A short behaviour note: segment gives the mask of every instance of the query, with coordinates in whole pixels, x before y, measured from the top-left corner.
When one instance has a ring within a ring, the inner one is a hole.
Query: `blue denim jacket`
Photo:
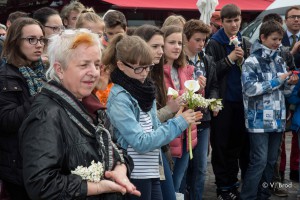
[[[160,122],[157,116],[156,101],[153,102],[152,110],[149,110],[152,122],[154,131],[150,133],[144,133],[143,129],[139,123],[140,108],[136,99],[133,98],[129,92],[119,85],[115,84],[111,89],[107,104],[107,114],[111,122],[114,127],[114,137],[117,138],[117,143],[121,145],[122,148],[127,149],[129,144],[133,149],[139,153],[146,153],[155,149],[157,149],[164,145],[169,143],[179,135],[186,129],[188,128],[188,124],[182,116],[175,117],[162,124]]]

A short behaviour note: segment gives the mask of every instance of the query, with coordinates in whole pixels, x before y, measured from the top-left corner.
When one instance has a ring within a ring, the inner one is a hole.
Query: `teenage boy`
[[[204,23],[200,20],[192,19],[185,23],[183,30],[185,37],[185,42],[184,51],[186,55],[186,58],[189,64],[194,66],[194,79],[199,81],[200,86],[204,89],[202,93],[205,98],[219,98],[217,78],[215,68],[215,64],[212,57],[207,55],[203,51],[205,44],[206,40],[210,33],[210,27]],[[204,111],[203,116],[201,123],[197,127],[197,134],[198,142],[196,146],[193,150],[194,158],[190,161],[189,166],[187,172],[187,184],[190,189],[189,194],[191,200],[201,200],[203,194],[205,179],[207,164],[207,159],[209,139],[210,125],[211,116],[209,111]],[[217,117],[218,111],[214,111],[213,115]]]
[[[104,37],[105,41],[103,42],[104,46],[107,46],[107,44],[114,36],[115,35],[119,33],[123,33],[125,34],[127,30],[127,23],[125,15],[121,12],[116,10],[109,10],[103,15],[103,19],[105,23]]]
[[[298,80],[298,76],[286,71],[286,64],[282,58],[278,55],[278,49],[281,43],[284,31],[280,23],[273,21],[268,21],[263,23],[260,29],[259,38],[252,46],[252,52],[243,65],[242,72],[242,83],[244,104],[244,108],[246,119],[246,127],[249,134],[250,148],[250,161],[246,172],[240,197],[245,200],[258,199],[267,199],[271,196],[268,186],[272,184],[272,179],[274,170],[274,166],[277,160],[279,147],[281,143],[282,135],[285,129],[286,119],[285,96],[290,94]]]
[[[76,27],[76,25],[77,19],[79,15],[85,8],[85,6],[81,3],[78,1],[72,1],[71,3],[63,7],[60,14],[63,21],[64,26],[69,29],[75,29]]]
[[[238,190],[239,185],[238,178],[239,166],[242,170],[242,178],[248,164],[248,150],[247,152],[248,142],[245,127],[245,122],[243,110],[243,105],[241,79],[241,65],[248,54],[248,50],[251,46],[242,37],[239,31],[241,23],[241,10],[235,4],[226,4],[221,10],[222,28],[212,36],[206,48],[206,53],[213,56],[216,66],[216,70],[219,88],[219,95],[223,100],[223,108],[216,117],[213,117],[211,121],[211,135],[212,157],[212,165],[215,176],[217,188],[217,195],[219,199],[238,199],[239,195]],[[234,45],[230,43],[230,38],[236,35],[241,45]]]

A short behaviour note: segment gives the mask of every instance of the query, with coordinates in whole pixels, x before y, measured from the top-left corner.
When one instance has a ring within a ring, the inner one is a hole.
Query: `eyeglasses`
[[[44,27],[46,27],[52,29],[53,32],[55,33],[59,33],[64,30],[65,30],[65,27],[63,26],[48,26],[44,25]]]
[[[132,69],[133,69],[135,74],[141,74],[145,69],[146,71],[147,72],[148,72],[152,70],[154,66],[154,64],[149,65],[141,67],[137,67],[135,68],[125,62],[122,61],[123,64],[128,67]]]
[[[49,39],[43,38],[41,38],[39,39],[35,37],[28,37],[24,38],[20,38],[23,39],[29,42],[29,44],[34,45],[36,45],[39,41],[41,45],[43,45],[47,44],[48,40]]]
[[[300,19],[300,15],[293,15],[286,17],[294,20],[297,18]]]

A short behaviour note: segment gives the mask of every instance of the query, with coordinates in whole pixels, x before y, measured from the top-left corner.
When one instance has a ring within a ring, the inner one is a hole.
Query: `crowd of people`
[[[136,27],[128,27],[126,17],[121,11],[109,10],[101,17],[91,8],[87,8],[78,1],[74,1],[64,7],[61,12],[49,7],[43,7],[30,14],[17,11],[10,14],[5,25],[0,24],[0,47],[1,55],[0,80],[0,199],[9,200],[44,199],[100,199],[119,200],[123,199],[164,200],[199,200],[203,199],[208,156],[211,150],[211,160],[216,186],[216,198],[220,200],[243,200],[268,199],[272,193],[279,196],[287,196],[288,192],[277,186],[284,181],[285,158],[284,132],[292,129],[293,139],[291,162],[291,179],[299,182],[300,110],[300,85],[298,76],[300,65],[300,7],[294,6],[287,10],[284,21],[288,30],[283,29],[283,20],[274,12],[264,17],[257,40],[252,44],[240,34],[241,9],[232,3],[213,13],[210,25],[198,19],[187,20],[181,15],[172,15],[165,19],[162,27],[146,24]],[[184,94],[186,90],[185,82],[192,80],[197,82],[201,88],[195,92],[207,99],[222,99],[222,109],[188,108]],[[178,96],[167,95],[170,88],[178,92]]]

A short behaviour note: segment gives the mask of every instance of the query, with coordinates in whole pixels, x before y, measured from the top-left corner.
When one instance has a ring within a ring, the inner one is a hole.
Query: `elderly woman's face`
[[[100,49],[97,45],[89,46],[85,44],[80,44],[74,51],[67,62],[67,68],[59,73],[59,77],[63,86],[73,94],[77,99],[81,100],[82,98],[90,95],[95,86],[98,81],[100,74],[99,69],[100,71],[100,64],[101,60],[100,56],[101,54]]]

